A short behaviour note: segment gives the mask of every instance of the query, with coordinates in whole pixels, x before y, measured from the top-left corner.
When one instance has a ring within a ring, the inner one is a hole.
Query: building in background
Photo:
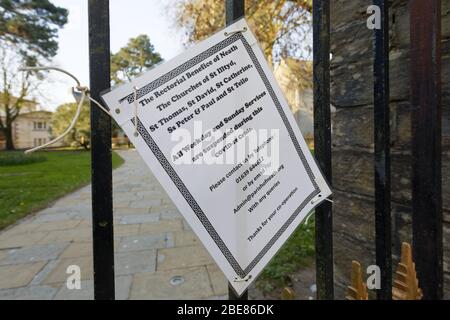
[[[52,112],[48,111],[39,110],[35,101],[25,101],[25,103],[20,114],[13,122],[13,141],[15,149],[29,149],[44,144],[52,139],[51,124]],[[0,150],[4,150],[6,146],[5,138],[0,131]],[[0,110],[0,118],[1,116],[3,121],[5,117],[3,110]],[[63,141],[54,145],[54,147],[59,147],[63,145]]]
[[[303,136],[310,146],[312,146],[314,134],[313,115],[313,96],[312,61],[299,60],[291,58],[287,58],[280,61],[274,68],[274,73],[278,83],[281,87]],[[330,111],[334,112],[335,108],[331,106],[332,110]]]

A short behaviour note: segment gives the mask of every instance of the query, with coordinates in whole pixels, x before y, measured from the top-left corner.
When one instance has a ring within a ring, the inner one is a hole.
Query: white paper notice
[[[287,103],[258,45],[245,20],[239,21],[191,48],[179,56],[151,70],[131,82],[112,89],[102,95],[116,122],[120,125],[154,174],[228,279],[238,294],[242,294],[311,210],[332,193],[321,174],[300,132]]]

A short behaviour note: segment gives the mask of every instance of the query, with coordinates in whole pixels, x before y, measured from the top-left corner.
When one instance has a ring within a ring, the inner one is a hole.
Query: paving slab
[[[63,220],[59,221],[49,222],[38,224],[34,223],[37,225],[37,228],[32,231],[54,231],[72,229],[76,227],[80,224],[82,220]]]
[[[93,280],[84,280],[80,282],[80,289],[68,289],[66,285],[62,285],[54,298],[54,300],[94,300],[94,293]]]
[[[93,255],[93,247],[92,243],[88,242],[73,242],[61,253],[60,257],[61,259],[70,258],[88,257],[92,257]]]
[[[130,299],[156,299],[161,300],[172,299],[176,300],[185,299],[205,299],[214,295],[207,271],[205,267],[177,269],[167,271],[158,271],[154,273],[141,273],[134,276],[130,297]]]
[[[210,278],[213,290],[215,295],[220,296],[226,296],[228,293],[228,281],[220,269],[214,264],[212,264],[207,266],[207,270]]]
[[[87,219],[92,217],[92,214],[91,209],[86,210],[81,212],[71,212],[70,214],[70,218],[73,219]]]
[[[160,219],[163,220],[174,220],[178,219],[181,220],[182,218],[181,214],[178,211],[174,210],[164,210],[160,212]]]
[[[161,199],[167,196],[161,191],[150,190],[146,190],[144,191],[140,191],[136,192],[136,196],[140,199]]]
[[[6,257],[0,260],[0,265],[9,265],[16,264],[29,263],[39,261],[45,261],[52,260],[56,259],[59,255],[70,243],[55,243],[57,244],[41,245],[25,247],[18,249],[11,249]]]
[[[162,204],[162,201],[159,199],[145,199],[143,200],[139,200],[131,201],[130,204],[130,208],[150,208],[153,206],[157,206]]]
[[[116,299],[138,298],[143,299],[219,299],[226,295],[226,282],[202,246],[170,199],[148,169],[136,151],[118,151],[125,160],[124,165],[113,171],[115,254],[116,290]],[[7,299],[93,299],[92,225],[91,192],[90,185],[63,197],[48,207],[25,218],[16,224],[0,232],[0,300]],[[69,276],[66,272],[68,265],[78,265],[81,269],[82,290],[67,290],[66,281]],[[170,280],[180,275],[182,284],[177,277],[172,285]]]
[[[4,250],[0,250],[0,263],[1,261],[1,260],[7,256],[8,256],[9,252],[9,250],[7,249],[2,249]]]
[[[182,232],[178,232],[174,233],[175,241],[175,247],[194,246],[202,245],[201,244],[201,243],[197,236],[191,231],[180,231]]]
[[[91,229],[92,227],[92,217],[89,217],[89,218],[81,220],[80,224],[76,227],[79,228],[87,228]]]
[[[30,222],[31,221],[23,221],[10,227],[0,232],[0,235],[7,237],[7,236],[11,236],[26,233],[32,232],[39,227],[39,224],[35,224]]]
[[[116,237],[131,236],[138,235],[139,233],[140,228],[140,224],[136,224],[124,225],[117,224],[115,225],[114,226],[114,234]]]
[[[55,296],[54,300],[94,300],[94,291],[93,280],[82,280],[81,283],[81,289],[68,289],[66,285],[62,285]],[[115,296],[116,300],[128,300],[132,281],[132,276],[120,276],[115,278]]]
[[[38,216],[33,220],[33,223],[55,222],[58,221],[65,221],[70,220],[72,216],[71,213],[67,212],[67,210],[65,210],[61,208],[62,209],[58,209],[61,213],[52,214],[50,213],[45,213]]]
[[[156,269],[156,250],[144,250],[146,251],[123,252],[115,254],[115,275],[131,275],[137,273],[150,272],[154,272]]]
[[[150,209],[150,212],[153,213],[161,213],[167,211],[175,211],[179,213],[181,217],[181,214],[180,214],[175,206],[176,205],[171,204],[169,205],[165,204],[165,205],[152,206]]]
[[[39,244],[48,244],[57,242],[82,241],[92,241],[92,228],[75,228],[68,230],[63,230],[51,231],[43,238],[38,241]]]
[[[184,230],[188,231],[192,231],[192,229],[186,220],[183,219],[183,226]]]
[[[173,247],[174,243],[173,235],[162,233],[164,234],[144,235],[123,237],[119,245],[118,251],[121,252],[134,251],[138,251],[152,249]]]
[[[0,289],[16,288],[21,287],[27,286],[31,281],[36,274],[42,269],[46,262],[35,262],[33,263],[13,265],[0,266]]]
[[[120,218],[120,224],[132,224],[151,223],[158,222],[160,218],[159,214],[154,214],[146,213],[148,214],[131,215],[127,215]]]
[[[115,284],[115,296],[116,300],[125,300],[129,299],[132,284],[133,276],[129,275],[125,276],[120,276],[116,277]]]
[[[31,286],[29,287],[24,287],[13,289],[6,289],[0,290],[0,300],[49,300],[53,298],[57,292],[56,288],[49,286]]]
[[[152,234],[157,233],[172,232],[176,232],[180,231],[180,233],[183,229],[183,225],[181,220],[164,220],[166,221],[162,221],[151,223],[147,223],[141,224],[139,231],[140,234]]]
[[[114,190],[114,194],[116,197],[118,193],[119,194],[123,192],[129,192],[134,185],[128,184],[122,184],[120,185],[115,187]]]
[[[37,232],[35,233],[27,233],[9,236],[10,235],[4,234],[0,235],[0,249],[13,248],[17,248],[34,245],[35,244],[49,234],[46,232]]]
[[[66,283],[67,278],[71,275],[67,273],[67,268],[72,265],[75,265],[80,267],[81,276],[81,280],[89,280],[93,279],[93,266],[92,257],[82,257],[78,258],[73,258],[61,259],[58,263],[45,279],[42,284]]]
[[[119,218],[119,217],[127,215],[131,215],[136,216],[140,215],[149,214],[151,210],[148,208],[138,208],[140,209],[134,208],[129,208],[128,206],[124,207],[120,207],[115,204],[114,205],[114,216]]]
[[[113,204],[113,205],[115,209],[128,208],[129,206],[130,201],[126,200],[127,201],[123,200],[125,201],[119,201],[115,200]]]
[[[199,266],[206,265],[214,263],[210,256],[202,246],[193,246],[189,247],[178,247],[166,249],[158,249],[158,257],[157,270],[167,270],[188,267]]]
[[[38,286],[42,284],[43,282],[56,267],[58,265],[59,261],[60,260],[51,260],[47,262],[47,264],[32,278],[34,279],[30,282],[29,286]]]

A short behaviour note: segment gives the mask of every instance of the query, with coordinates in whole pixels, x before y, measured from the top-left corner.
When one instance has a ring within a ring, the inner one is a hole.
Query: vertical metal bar
[[[228,299],[231,300],[242,300],[240,301],[248,300],[248,291],[246,291],[240,296],[237,295],[232,287],[230,283],[228,285]]]
[[[114,273],[114,251],[112,197],[112,165],[111,142],[111,122],[109,117],[101,111],[98,107],[91,103],[91,141],[92,193],[93,233],[94,297],[99,300],[113,300],[115,296]],[[110,40],[109,17],[109,0],[88,0],[89,30],[90,87],[92,97],[97,100],[101,91],[110,87]]]
[[[225,3],[226,9],[226,24],[227,26],[231,24],[236,20],[242,17],[244,17],[245,13],[245,0],[226,0],[226,5]]]
[[[314,82],[314,136],[315,156],[320,167],[326,179],[330,184],[332,180],[331,143],[330,91],[330,4],[328,0],[313,0],[313,62],[314,68],[313,72]],[[331,203],[326,201],[315,209],[316,259],[317,299],[334,299],[333,270],[333,246],[332,223],[332,207]]]
[[[374,152],[375,159],[374,174],[375,200],[375,218],[376,240],[376,263],[379,267],[381,271],[381,287],[377,292],[377,298],[380,300],[388,300],[392,299],[392,267],[391,244],[391,204],[390,157],[390,123],[389,100],[389,5],[387,0],[374,0],[373,4],[379,7],[381,12],[381,29],[374,29],[374,64],[373,68],[374,84]]]
[[[413,237],[413,251],[420,285],[424,294],[424,299],[443,299],[443,254],[442,221],[441,166],[441,120],[442,116],[441,101],[441,0],[410,0],[411,77],[412,165],[412,197],[413,217],[412,221]]]
[[[231,24],[236,20],[244,16],[245,14],[245,0],[226,0],[225,4],[226,18],[226,24],[227,26]],[[248,291],[245,291],[239,298],[236,294],[229,283],[228,288],[229,286],[228,292],[229,300],[248,300]]]

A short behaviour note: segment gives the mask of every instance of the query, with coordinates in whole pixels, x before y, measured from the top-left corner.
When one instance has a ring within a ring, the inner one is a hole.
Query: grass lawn
[[[0,152],[0,230],[13,223],[30,213],[39,209],[45,208],[49,203],[66,194],[90,182],[90,152],[82,151],[51,151],[47,152],[39,152],[30,156],[24,156],[19,152]],[[113,153],[113,167],[115,168],[119,166],[123,163],[123,159],[115,153]]]

